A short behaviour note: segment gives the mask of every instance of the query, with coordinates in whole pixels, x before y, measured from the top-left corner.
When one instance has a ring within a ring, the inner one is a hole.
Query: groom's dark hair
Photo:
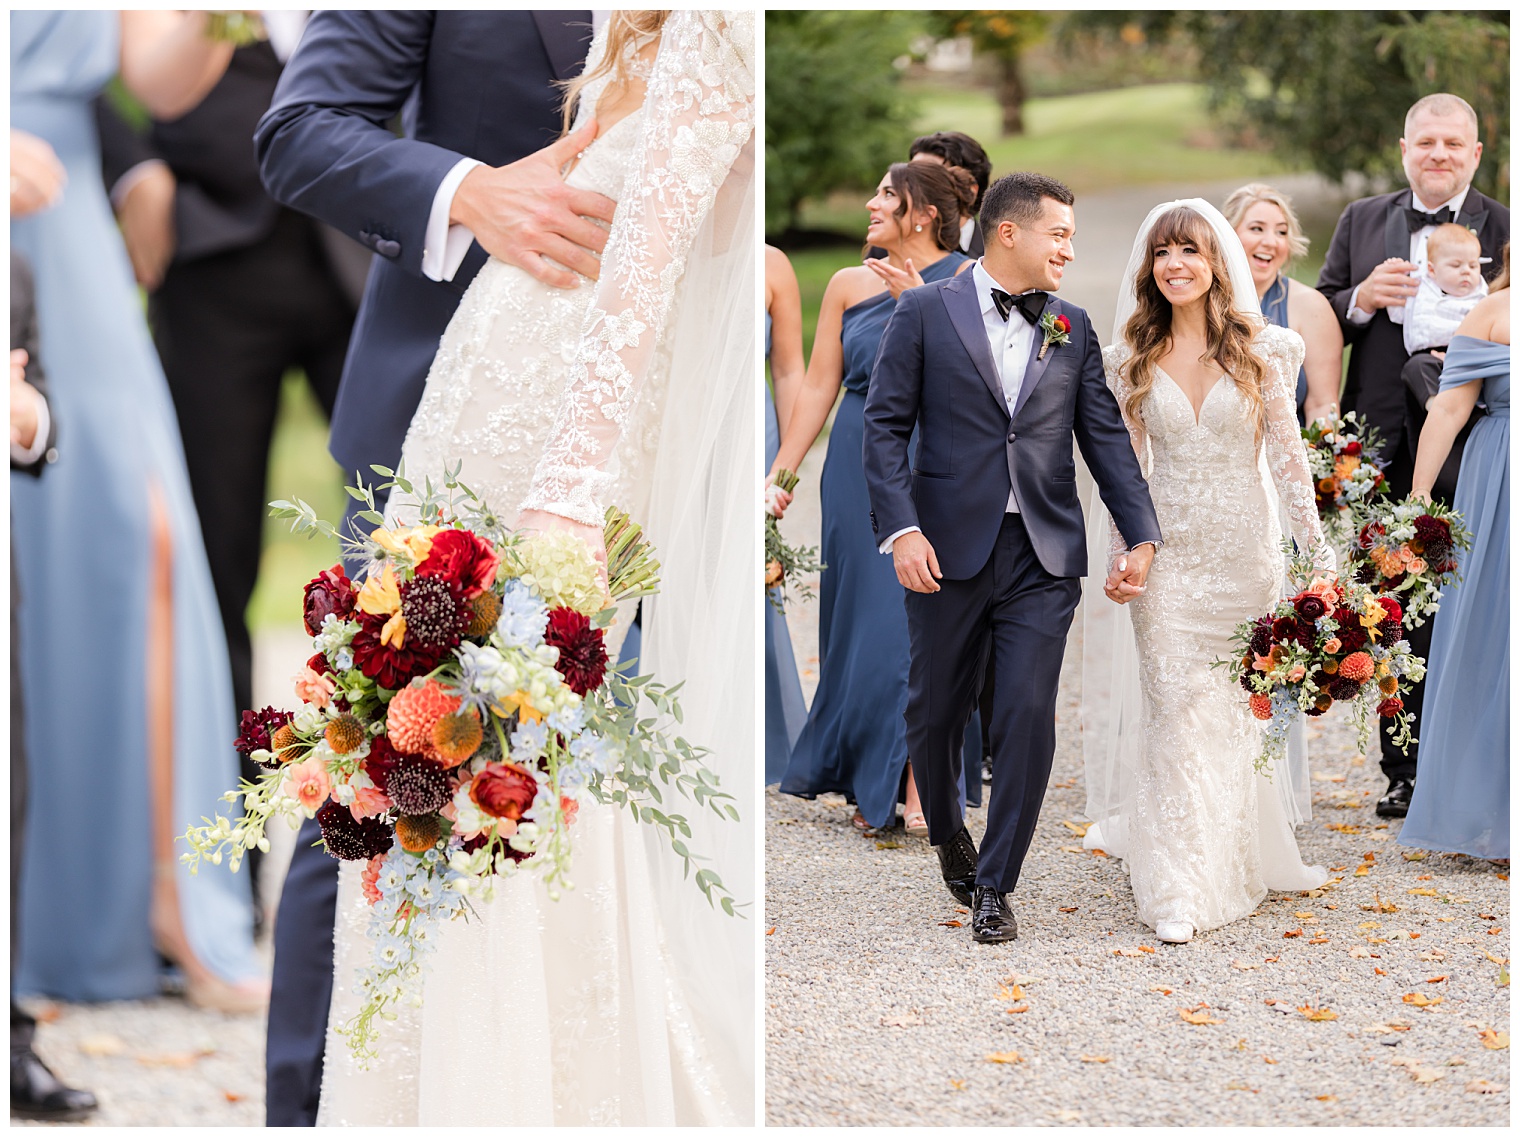
[[[983,197],[979,220],[985,233],[992,233],[1003,221],[1010,221],[1022,228],[1032,223],[1040,216],[1042,199],[1050,198],[1070,207],[1074,202],[1074,196],[1067,186],[1054,178],[1031,172],[1015,172],[1002,177],[992,184]]]

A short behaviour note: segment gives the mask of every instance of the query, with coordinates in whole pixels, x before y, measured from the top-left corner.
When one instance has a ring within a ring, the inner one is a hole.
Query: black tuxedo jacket
[[[26,349],[29,356],[25,379],[46,400],[48,387],[40,352],[38,324],[35,302],[35,287],[32,272],[25,258],[13,249],[11,253],[10,297],[10,349]],[[57,424],[50,412],[48,441],[39,457],[30,465],[11,468],[37,476],[49,464],[57,460],[56,442]]]
[[[578,74],[590,42],[590,11],[458,10],[327,10],[314,13],[254,137],[263,180],[275,199],[324,220],[378,253],[355,325],[332,424],[330,450],[347,472],[368,471],[371,463],[394,466],[443,331],[486,254],[474,243],[452,282],[431,282],[420,273],[426,227],[437,186],[463,156],[499,167],[539,150],[558,136],[561,124],[558,82]],[[395,135],[386,127],[402,109],[406,138]]]
[[[1068,316],[1071,340],[1037,358],[1043,335],[1037,330],[1016,407],[1008,409],[989,345],[971,271],[903,293],[885,329],[867,393],[863,448],[873,527],[879,539],[917,524],[933,547],[943,574],[950,579],[968,579],[981,570],[993,550],[1012,486],[1035,553],[1046,571],[1057,577],[1080,577],[1088,571],[1085,526],[1076,488],[1073,435],[1126,542],[1160,541],[1162,533],[1117,403],[1106,385],[1100,348],[1086,312],[1051,295],[1046,311]],[[919,437],[915,468],[908,467],[908,441],[916,425]]]
[[[1424,415],[1407,403],[1400,372],[1409,355],[1404,350],[1402,326],[1388,319],[1387,309],[1378,309],[1369,323],[1354,325],[1346,316],[1354,289],[1386,258],[1409,259],[1410,235],[1404,211],[1412,202],[1412,190],[1406,189],[1353,201],[1342,212],[1316,286],[1332,305],[1352,352],[1341,404],[1345,410],[1355,410],[1380,431],[1383,441],[1381,457],[1392,460],[1402,451],[1411,461]],[[1500,250],[1509,237],[1509,209],[1470,188],[1457,221],[1477,232],[1485,256],[1493,258],[1484,274],[1491,280],[1500,270]]]

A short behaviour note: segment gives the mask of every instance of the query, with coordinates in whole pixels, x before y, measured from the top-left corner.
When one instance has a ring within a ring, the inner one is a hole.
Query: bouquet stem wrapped
[[[765,588],[770,602],[778,611],[782,610],[788,587],[794,588],[799,595],[805,598],[813,595],[813,588],[805,582],[804,577],[821,571],[826,567],[819,561],[816,547],[797,548],[787,543],[780,533],[776,518],[767,513],[765,517]],[[798,476],[790,470],[782,469],[776,472],[774,484],[789,494],[799,482]]]

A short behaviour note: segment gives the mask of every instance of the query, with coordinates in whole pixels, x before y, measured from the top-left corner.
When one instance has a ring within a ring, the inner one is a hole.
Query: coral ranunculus
[[[308,583],[305,589],[303,604],[303,618],[308,634],[315,635],[319,633],[326,616],[331,613],[340,619],[346,619],[355,607],[355,587],[340,563],[320,573]]]
[[[284,791],[304,808],[315,811],[328,799],[332,787],[325,763],[319,755],[314,754],[301,762],[290,765],[288,777],[284,785]]]
[[[1376,713],[1381,717],[1394,717],[1402,711],[1404,706],[1402,700],[1395,696],[1386,699],[1379,703]]]
[[[537,782],[528,770],[513,763],[489,763],[475,777],[469,788],[469,797],[482,811],[492,816],[515,821],[519,820],[531,805],[537,793]]]
[[[465,599],[471,599],[487,589],[494,583],[500,560],[493,548],[467,529],[442,529],[433,537],[428,555],[417,567],[416,575],[422,577],[436,576],[461,586]]]

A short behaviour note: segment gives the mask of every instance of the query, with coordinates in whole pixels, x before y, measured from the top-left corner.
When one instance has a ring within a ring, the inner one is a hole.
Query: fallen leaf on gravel
[[[243,1095],[230,1090],[224,1090],[224,1098],[230,1103],[234,1103],[243,1100]]]
[[[1111,1061],[1111,1056],[1107,1055],[1079,1055],[1079,1060],[1085,1063],[1107,1063]]]
[[[1236,1083],[1231,1083],[1223,1087],[1227,1090],[1232,1090],[1245,1091],[1255,1093],[1259,1093],[1260,1091],[1244,1084]]]
[[[961,914],[968,914],[969,909],[962,907],[956,906],[955,911]]]
[[[1457,917],[1448,916],[1436,917],[1437,922],[1454,922]]]
[[[958,928],[964,926],[961,920],[949,920],[940,922],[938,926],[942,926],[952,928]]]
[[[1225,1021],[1213,1018],[1206,1011],[1206,1004],[1200,1004],[1198,1008],[1177,1008],[1183,1021],[1192,1025],[1220,1025]]]
[[[1438,890],[1430,888],[1414,888],[1406,890],[1408,894],[1422,896],[1435,896],[1439,895]]]
[[[1297,920],[1304,921],[1312,921],[1317,919],[1316,913],[1308,912],[1296,912],[1294,915]]]
[[[1027,1012],[1030,1008],[1028,1003],[1023,1003],[1007,1008],[1006,1013],[1011,1014],[1019,1014]]]
[[[1308,1021],[1332,1021],[1338,1019],[1338,1014],[1333,1010],[1306,1005],[1296,1008]]]
[[[1370,866],[1363,864],[1356,869],[1353,875],[1359,877],[1370,875]]]
[[[1363,959],[1373,957],[1369,949],[1361,945],[1353,945],[1348,950],[1348,955],[1353,958],[1359,958]]]
[[[915,1014],[909,1014],[881,1017],[880,1025],[886,1027],[908,1027],[922,1025],[922,1019]]]
[[[1428,1084],[1446,1078],[1448,1072],[1411,1064],[1405,1068],[1417,1084]]]
[[[1478,918],[1483,920],[1494,921],[1498,919],[1497,915],[1491,914],[1479,913]]]
[[[1335,1095],[1318,1095],[1316,1098],[1317,1101],[1332,1103],[1338,1100]]]
[[[1390,834],[1386,833],[1371,833],[1367,835],[1367,839],[1375,841],[1385,841],[1390,839]],[[1377,826],[1374,828],[1382,829],[1386,829],[1388,826]]]
[[[1468,1082],[1465,1087],[1466,1092],[1485,1094],[1502,1093],[1505,1087],[1479,1079]]]
[[[1432,948],[1420,954],[1418,958],[1422,961],[1430,962],[1433,961],[1439,962],[1446,958],[1446,954],[1443,950],[1436,948]]]
[[[1063,820],[1062,825],[1080,837],[1085,837],[1088,831],[1089,825],[1084,823],[1078,823],[1067,820]]]
[[[1170,995],[1172,992],[1172,988],[1153,985],[1148,988],[1148,991],[1165,995]]]
[[[1303,929],[1294,929],[1283,932],[1283,938],[1293,938],[1303,936]]]
[[[772,926],[766,933],[767,936],[773,935],[776,930],[776,926]]]
[[[1418,851],[1404,852],[1403,859],[1410,862],[1416,862],[1425,860],[1428,855],[1425,851]]]
[[[985,1061],[1000,1064],[1017,1064],[1024,1061],[1017,1051],[1006,1051],[989,1054],[985,1056]]]
[[[1501,873],[1495,873],[1495,877],[1500,880],[1507,882],[1509,878],[1507,874]]]
[[[1076,854],[1084,854],[1088,851],[1079,846],[1061,846],[1059,851]]]
[[[956,1079],[950,1079],[950,1083],[953,1089],[958,1091],[965,1089],[966,1083],[964,1080]]]
[[[1138,957],[1145,954],[1154,954],[1156,949],[1147,945],[1139,945],[1132,947],[1114,949],[1112,953],[1114,955],[1128,957]]]
[[[1057,912],[1068,914],[1078,912],[1078,907],[1060,907]]]
[[[1346,782],[1346,776],[1334,774],[1322,771],[1318,771],[1311,774],[1312,781],[1342,783]]]
[[[1508,987],[1510,982],[1509,975],[1506,967],[1502,967],[1496,981],[1498,986],[1503,987]]]
[[[1407,1031],[1411,1028],[1409,1024],[1399,1020],[1391,1020],[1384,1023],[1376,1023],[1364,1028],[1366,1032],[1384,1034]]]
[[[1494,928],[1488,930],[1487,934],[1491,935],[1498,935],[1502,933],[1502,928]]]
[[[1444,1001],[1441,996],[1429,997],[1420,992],[1404,994],[1402,1002],[1419,1007],[1428,1007],[1436,1005]]]
[[[1433,876],[1430,874],[1424,874],[1416,877],[1416,879],[1420,881],[1428,881],[1433,879]]]
[[[1374,973],[1377,975],[1386,977],[1387,973],[1385,970],[1379,967],[1374,967]]]
[[[1270,956],[1264,958],[1264,962],[1269,963],[1277,963],[1280,959],[1280,954],[1276,955]]]
[[[1502,966],[1508,962],[1508,959],[1502,959],[1492,954],[1485,951],[1484,954],[1487,959],[1492,962]]]
[[[887,840],[876,840],[875,845],[878,850],[900,849],[904,846],[899,842]]]
[[[1425,982],[1430,983],[1437,983],[1445,981],[1448,977],[1446,974],[1436,976],[1425,979]]]
[[[1375,890],[1373,904],[1360,906],[1363,910],[1374,911],[1385,914],[1390,914],[1399,911],[1398,907],[1390,902],[1385,902],[1381,900],[1379,893]]]
[[[1388,939],[1393,940],[1404,940],[1414,938],[1414,934],[1404,929],[1390,931],[1388,934]]]
[[[1260,964],[1237,959],[1232,961],[1231,966],[1236,969],[1242,971],[1248,971],[1260,968]]]
[[[1025,1001],[1026,996],[1020,984],[1015,983],[1011,985],[1002,984],[996,996],[999,1000],[1012,1001]]]
[[[1355,825],[1342,823],[1326,824],[1325,829],[1348,834],[1354,834],[1362,832],[1360,827]]]
[[[1480,1032],[1480,1038],[1484,1047],[1491,1050],[1500,1050],[1509,1048],[1509,1037],[1507,1032],[1485,1029]]]
[[[1307,940],[1306,943],[1311,944],[1322,944],[1330,942],[1329,936],[1320,936]]]
[[[117,1036],[109,1034],[94,1034],[85,1037],[79,1042],[78,1047],[81,1052],[90,1056],[110,1056],[122,1054],[127,1050],[127,1044]]]
[[[1344,865],[1338,866],[1330,866],[1329,871],[1334,872],[1342,872],[1348,867]]]
[[[1360,924],[1357,927],[1359,931],[1373,930],[1381,927],[1380,923],[1375,921],[1368,921]]]

